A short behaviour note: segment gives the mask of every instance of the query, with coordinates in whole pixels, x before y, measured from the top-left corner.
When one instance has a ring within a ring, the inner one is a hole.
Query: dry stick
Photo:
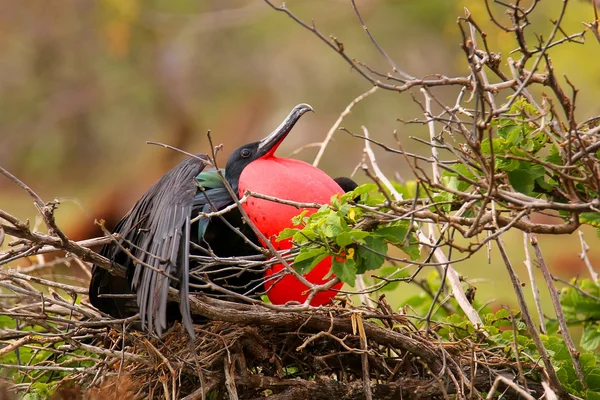
[[[2,167],[0,167],[0,173],[5,176],[29,194],[34,199],[34,204],[46,226],[50,235],[58,237],[61,241],[63,245],[67,246],[68,238],[57,225],[55,221],[54,212],[55,208],[59,204],[57,200],[45,204],[39,195],[23,182]]]
[[[432,180],[435,185],[439,185],[440,183],[439,157],[437,143],[435,143],[440,141],[436,139],[435,126],[433,115],[431,109],[431,97],[425,88],[419,89],[425,98],[425,106],[424,115],[426,119],[429,132],[432,158]],[[444,291],[447,265],[444,266],[437,267],[438,273],[442,280],[440,288],[440,291]],[[435,232],[435,224],[431,222],[427,224],[429,231],[429,236],[432,241],[436,241]],[[429,320],[428,318],[427,331],[429,331]],[[431,307],[436,303],[435,297]],[[418,197],[418,189],[416,195]]]
[[[279,7],[275,6],[271,0],[264,0],[270,7],[279,12],[283,12],[298,24],[311,32],[315,35],[328,46],[342,57],[347,63],[363,77],[374,85],[385,89],[399,92],[403,92],[408,90],[414,86],[428,86],[469,85],[470,80],[465,77],[461,77],[451,78],[444,76],[439,77],[439,79],[416,79],[410,80],[402,85],[394,85],[383,82],[370,75],[370,68],[361,68],[361,64],[346,54],[342,44],[334,38],[330,40],[317,29],[314,22],[310,25],[303,21],[288,9],[284,3]],[[397,79],[388,75],[385,79]]]
[[[520,281],[514,270],[505,249],[506,248],[501,237],[496,238],[496,242],[510,278],[524,321],[537,349],[544,364],[546,373],[550,382],[554,389],[559,390],[562,395],[566,393],[560,383],[545,347],[533,322],[523,293]]]
[[[503,376],[498,375],[495,380],[485,400],[490,400],[494,398],[495,393],[500,383],[503,383],[510,387],[521,395],[528,400],[535,400],[535,398],[511,380]]]
[[[465,6],[465,12],[467,15],[467,19],[469,26],[469,30],[471,35],[472,45],[474,49],[477,49],[477,31],[475,26],[470,18],[470,12]],[[489,80],[486,73],[484,68],[480,68],[479,72],[482,81],[485,86],[489,86]],[[491,92],[487,91],[487,95],[491,105],[495,110],[496,106],[494,96]],[[474,56],[477,56],[476,52]]]
[[[600,285],[599,277],[597,273],[591,263],[587,254],[590,248],[585,241],[583,236],[583,232],[580,230],[578,231],[581,244],[582,251],[580,255],[580,259],[584,262],[589,272],[594,283],[598,286]]]
[[[355,280],[357,288],[359,289],[359,296],[361,299],[362,304],[368,305],[369,307],[374,308],[374,304],[370,297],[368,293],[363,290],[367,287],[366,286],[362,275],[358,275]],[[367,140],[365,140],[365,145],[364,150],[365,154],[368,154],[370,160],[373,167],[380,176],[380,179],[386,179],[387,184],[391,187],[391,183],[383,175],[377,166],[375,156],[370,146],[370,142]],[[369,138],[367,129],[363,126],[362,128],[365,133],[365,137]],[[372,88],[376,90],[376,87]]]
[[[509,307],[503,307],[510,315],[510,320],[512,324],[513,336],[513,340],[512,345],[518,372],[520,381],[527,391],[528,389],[527,382],[523,371],[523,367],[520,358],[520,351],[518,345],[518,331],[517,322],[515,317]]]
[[[558,400],[558,398],[556,394],[546,382],[541,382],[541,384],[544,390],[545,398],[547,400]]]
[[[0,173],[27,192],[33,199],[36,206],[41,209],[45,206],[44,201],[28,186],[5,169],[0,166]]]
[[[425,118],[426,118],[429,131],[431,147],[432,159],[433,159],[432,166],[432,173],[433,181],[436,185],[440,183],[440,175],[438,159],[439,159],[438,150],[436,145],[439,141],[436,137],[435,130],[435,126],[434,119],[432,115],[431,106],[431,97],[426,88],[419,89],[425,98]]]
[[[278,197],[266,195],[248,190],[246,190],[243,197],[253,197],[266,200],[273,202],[292,206],[298,209],[305,208],[312,208],[317,209],[321,208],[324,204],[317,203],[313,202],[300,202],[278,198]]]
[[[33,276],[24,274],[14,270],[9,269],[7,270],[2,269],[0,272],[0,277],[9,277],[23,280],[43,285],[49,287],[53,287],[61,289],[71,294],[76,293],[84,294],[88,294],[88,289],[81,287],[64,284],[57,282]]]
[[[146,346],[147,348],[151,349],[153,353],[155,353],[162,362],[159,366],[162,365],[166,365],[170,373],[173,380],[172,390],[173,392],[173,400],[177,398],[175,395],[176,385],[176,380],[177,374],[171,363],[150,341],[143,337],[142,341]],[[164,393],[168,400],[169,397],[169,392],[166,380],[163,381]]]
[[[331,127],[322,143],[321,142],[320,148],[313,162],[313,166],[317,167],[325,151],[327,146],[331,140],[334,134],[338,129],[344,118],[351,113],[352,108],[358,103],[370,95],[374,93],[378,88],[378,86],[373,86],[371,89],[357,97],[350,103],[340,115],[332,127]]]
[[[436,137],[434,119],[431,108],[431,97],[426,88],[419,89],[425,98],[425,109],[424,115],[426,119],[429,132],[432,158],[432,179],[434,184],[440,184],[439,155],[437,145],[439,141]],[[449,264],[447,264],[438,268],[438,273],[441,280],[441,285],[436,295],[433,299],[432,303],[427,315],[426,322],[426,332],[429,332],[431,316],[437,299],[441,293],[445,291],[445,286],[448,275]],[[434,223],[429,223],[429,239],[433,242],[437,242]],[[440,239],[444,234],[444,232],[440,232]]]
[[[590,29],[593,33],[599,44],[600,42],[600,28],[599,30],[600,23],[600,19],[598,14],[598,10],[597,6],[596,1],[592,1],[591,3],[594,11],[595,20],[593,22],[589,23],[583,22],[583,25]]]
[[[113,237],[112,235],[77,241],[73,241],[74,244],[81,247],[88,248],[102,245],[113,242]],[[62,248],[49,245],[45,245],[39,248],[36,252],[36,254],[41,254],[50,253],[62,250]],[[12,252],[17,253],[27,250],[31,246],[27,245],[16,248],[12,248],[6,253],[0,253],[0,260],[3,254],[8,254]]]
[[[534,275],[533,267],[529,250],[527,233],[523,232],[524,245],[525,255],[525,259],[524,263],[527,268],[529,278],[532,292],[538,315],[540,331],[543,335],[547,333],[540,297],[539,289],[538,289]]]
[[[375,308],[375,305],[373,301],[368,294],[367,288],[362,274],[357,276],[355,280],[355,281],[357,289],[356,293],[358,294],[361,299],[362,304],[366,305],[370,308]]]
[[[276,313],[270,312],[263,306],[234,303],[211,298],[198,294],[190,294],[190,300],[191,310],[196,314],[212,319],[244,325],[285,326],[294,331],[302,327],[317,331],[327,331],[331,326],[331,317],[317,314],[318,313],[303,313],[293,312],[293,309]],[[371,340],[384,346],[388,346],[409,352],[420,358],[428,364],[434,366],[439,366],[440,362],[438,353],[428,344],[426,340],[417,336],[413,337],[399,331],[392,331],[371,322],[364,322],[365,335]],[[332,333],[353,333],[351,319],[343,316],[335,318]],[[169,288],[169,300],[175,300],[179,294],[175,288]]]
[[[4,230],[13,236],[29,241],[38,246],[49,246],[59,250],[63,250],[76,256],[83,261],[91,262],[107,270],[113,275],[124,277],[126,276],[126,269],[118,264],[112,263],[108,259],[77,243],[69,240],[66,244],[59,238],[53,236],[32,232],[22,223],[17,227],[3,226]]]
[[[367,337],[365,332],[364,323],[361,313],[354,313],[352,316],[354,321],[356,322],[358,332],[360,340],[360,345],[363,352],[361,355],[361,360],[363,377],[363,389],[365,396],[365,400],[373,400],[373,397],[371,389],[370,380],[369,367],[368,356]]]
[[[533,65],[530,69],[532,73],[528,74],[515,91],[515,93],[510,97],[508,102],[499,109],[495,110],[496,115],[509,111],[512,105],[519,97],[519,96],[528,85],[552,42],[559,30],[560,25],[565,15],[566,9],[568,4],[568,0],[563,0],[563,4],[558,18],[556,19],[555,26],[546,42],[540,50],[540,53],[534,61]]]
[[[571,288],[578,292],[581,296],[586,297],[592,299],[597,302],[600,302],[600,297],[596,296],[595,296],[584,290],[575,282],[575,284],[574,284],[569,281],[553,275],[552,277],[554,281],[560,282],[566,286]]]
[[[0,364],[0,369],[5,371],[11,369],[26,371],[52,371],[67,372],[72,374],[77,373],[93,374],[91,375],[97,374],[97,370],[93,367],[83,368],[85,367],[71,367],[49,366],[38,366],[7,364]]]
[[[324,205],[313,202],[300,202],[282,199],[277,197],[246,190],[238,202],[240,205],[246,203],[250,197],[258,198],[282,204],[294,206],[299,209],[302,208],[314,208],[318,209]],[[220,210],[206,213],[202,212],[199,212],[197,217],[191,220],[191,223],[197,222],[201,219],[206,217],[207,218],[224,215],[230,211],[235,209],[239,206],[235,203]]]
[[[450,285],[453,294],[459,305],[472,324],[476,329],[484,326],[484,325],[479,315],[467,298],[461,284],[459,275],[450,263],[443,251],[437,246],[434,251],[434,256],[438,262],[447,265],[447,279]],[[425,243],[435,244],[435,241],[430,240],[427,236],[425,236],[421,230],[417,230],[419,240]],[[484,335],[487,336],[487,332],[483,331]]]
[[[394,72],[396,72],[400,75],[407,80],[415,79],[415,78],[402,70],[399,67],[393,60],[385,51],[374,38],[363,19],[355,3],[355,0],[351,0],[352,6],[365,32],[381,55],[385,58],[392,68]]]
[[[529,238],[539,265],[544,277],[558,321],[561,333],[574,365],[577,376],[584,388],[587,389],[587,387],[579,360],[580,355],[576,348],[569,332],[556,287],[553,281],[552,276],[545,261],[535,234],[530,232]]]
[[[393,197],[395,201],[400,201],[404,200],[402,194],[396,191],[396,190],[386,176],[382,172],[379,168],[376,160],[375,155],[371,147],[370,142],[369,132],[365,126],[361,126],[364,135],[365,141],[364,152],[368,157],[376,176],[384,185],[390,192]]]
[[[238,396],[235,379],[235,363],[230,361],[228,357],[224,357],[224,361],[223,365],[225,378],[225,386],[227,390],[230,400],[238,400]]]

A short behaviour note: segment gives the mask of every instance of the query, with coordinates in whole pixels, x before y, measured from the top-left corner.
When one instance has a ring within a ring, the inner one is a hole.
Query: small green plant
[[[327,256],[332,256],[332,272],[344,283],[354,286],[356,275],[376,270],[383,266],[389,245],[399,248],[413,261],[421,255],[409,220],[401,219],[373,221],[369,222],[363,219],[366,210],[353,203],[353,199],[360,199],[360,203],[370,207],[383,202],[375,184],[365,184],[341,196],[332,196],[330,205],[324,205],[316,212],[307,217],[308,210],[292,219],[297,228],[287,228],[279,235],[278,240],[290,239],[301,248],[292,265],[298,273],[305,274]],[[386,209],[380,208],[379,213],[385,213]]]
[[[540,335],[543,344],[550,358],[560,382],[569,393],[588,400],[600,400],[600,355],[598,351],[600,344],[599,326],[600,322],[600,301],[598,284],[588,279],[577,282],[572,282],[573,286],[564,288],[561,292],[561,303],[569,326],[575,328],[583,325],[584,329],[581,337],[579,359],[585,380],[586,389],[578,378],[566,344],[555,320],[546,320],[547,334]],[[454,343],[459,342],[466,344],[475,343],[478,349],[486,349],[487,354],[508,358],[516,363],[518,359],[526,373],[534,380],[542,379],[534,365],[540,362],[540,355],[522,318],[519,310],[502,309],[494,313],[485,307],[481,312],[485,330],[489,335],[485,338],[478,336],[467,318],[460,312],[446,315],[442,312],[431,316],[436,323],[433,329],[441,340]],[[421,293],[406,301],[419,316],[425,317],[433,299]],[[430,274],[427,278],[428,285],[435,287],[440,285],[439,277],[435,274]],[[451,299],[451,305],[456,306],[455,300]]]

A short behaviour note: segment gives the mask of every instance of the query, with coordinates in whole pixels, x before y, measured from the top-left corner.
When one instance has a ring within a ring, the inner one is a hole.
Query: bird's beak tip
[[[283,122],[268,136],[259,142],[259,151],[264,155],[273,153],[277,148],[281,142],[287,135],[302,115],[309,111],[314,112],[314,109],[309,104],[302,103],[295,106]]]
[[[311,112],[315,112],[313,108],[313,107],[308,104],[304,103],[297,105],[295,108],[299,111],[303,113],[310,111]]]

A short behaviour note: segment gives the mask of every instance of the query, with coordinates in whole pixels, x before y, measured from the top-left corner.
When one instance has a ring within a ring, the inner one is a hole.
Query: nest
[[[203,319],[194,325],[196,337],[193,341],[180,324],[176,323],[160,339],[133,328],[140,323],[135,318],[116,320],[100,315],[78,295],[83,289],[5,269],[0,281],[5,293],[0,312],[18,322],[17,327],[5,329],[0,335],[3,345],[0,355],[21,353],[21,362],[1,366],[16,383],[11,388],[21,394],[34,390],[37,381],[58,386],[57,395],[63,398],[110,398],[205,399],[395,399],[400,398],[423,399],[463,398],[489,391],[492,383],[502,377],[510,381],[517,373],[517,365],[507,357],[503,349],[479,349],[478,344],[486,339],[481,331],[454,342],[443,341],[436,337],[436,326],[428,333],[415,327],[413,317],[394,312],[382,296],[373,308],[354,306],[345,299],[338,299],[335,305],[304,310],[274,310],[265,305],[233,303],[201,295],[190,295],[191,311]],[[528,390],[544,393],[539,385],[531,383]],[[518,398],[518,392],[507,391],[505,398]],[[42,355],[25,360],[24,355],[32,352]],[[534,372],[537,366],[528,365]]]

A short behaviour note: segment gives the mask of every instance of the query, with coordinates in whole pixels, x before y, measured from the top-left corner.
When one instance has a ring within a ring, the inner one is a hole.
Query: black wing
[[[184,325],[192,337],[194,336],[189,307],[188,299],[190,219],[194,201],[198,188],[196,178],[206,165],[201,159],[191,157],[184,161],[166,174],[144,194],[131,210],[120,222],[114,232],[121,236],[121,245],[129,250],[133,257],[133,261],[115,244],[103,248],[102,255],[128,267],[129,283],[125,289],[132,288],[137,295],[137,302],[143,326],[160,335],[167,326],[167,307],[168,291],[172,281],[180,290],[180,309]],[[90,299],[93,305],[113,315],[109,308],[120,308],[117,316],[127,316],[127,311],[123,312],[123,300],[98,298],[98,294],[115,293],[116,287],[122,289],[124,279],[110,276],[108,272],[94,266],[92,281],[90,287]]]

